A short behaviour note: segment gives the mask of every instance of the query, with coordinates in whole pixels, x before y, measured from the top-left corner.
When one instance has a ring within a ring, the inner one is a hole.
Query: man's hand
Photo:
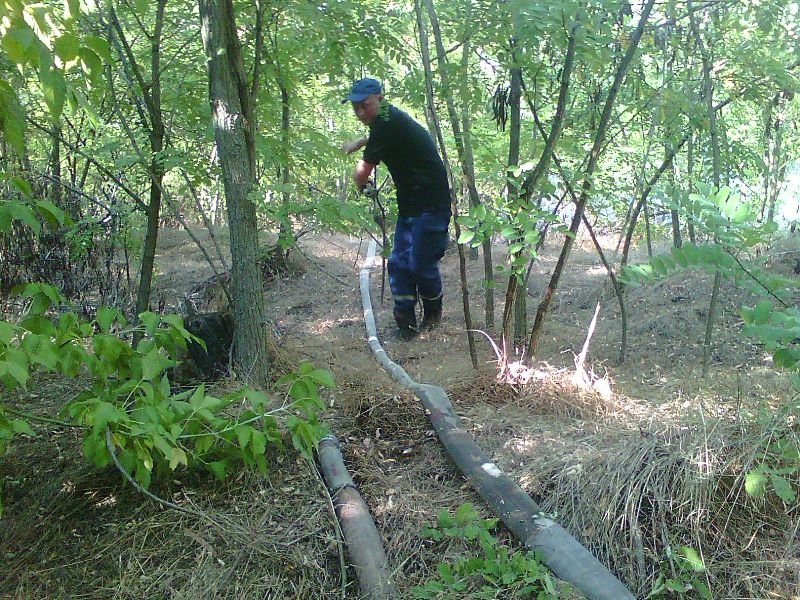
[[[378,191],[371,182],[367,182],[363,187],[361,191],[364,196],[371,199],[376,199],[378,195]]]
[[[367,137],[363,137],[357,140],[344,142],[341,147],[341,149],[344,153],[349,154],[353,153],[366,145],[367,141]]]

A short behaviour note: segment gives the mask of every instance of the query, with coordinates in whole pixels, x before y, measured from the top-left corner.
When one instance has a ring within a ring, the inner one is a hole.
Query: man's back
[[[445,210],[449,208],[449,189],[446,171],[432,139],[426,130],[406,113],[386,102],[386,108],[382,108],[381,112],[370,128],[369,138],[364,151],[363,160],[372,164],[384,163],[388,168],[397,189],[398,206],[401,216],[412,216],[428,210],[441,208]]]

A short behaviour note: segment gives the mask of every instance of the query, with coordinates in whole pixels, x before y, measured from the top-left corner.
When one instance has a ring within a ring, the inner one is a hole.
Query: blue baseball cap
[[[382,95],[382,87],[379,81],[371,78],[364,78],[354,82],[350,94],[341,103],[352,102],[360,102],[364,100],[369,96],[375,94]]]

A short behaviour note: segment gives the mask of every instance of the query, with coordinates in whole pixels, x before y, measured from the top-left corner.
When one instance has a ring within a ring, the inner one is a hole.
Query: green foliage
[[[700,598],[704,600],[712,600],[712,595],[702,576],[706,570],[703,560],[696,550],[687,546],[681,546],[676,553],[668,546],[666,550],[667,560],[661,563],[661,572],[657,578],[652,590],[646,598],[678,598],[682,599],[695,598]]]
[[[620,275],[620,281],[626,284],[642,284],[668,277],[682,269],[698,268],[713,273],[718,272],[727,277],[741,278],[749,273],[754,274],[759,270],[752,266],[746,270],[738,257],[755,247],[767,243],[778,228],[773,222],[757,225],[751,208],[738,194],[732,194],[730,188],[724,187],[715,192],[705,185],[697,184],[703,193],[690,193],[686,200],[675,194],[671,207],[679,209],[689,214],[697,230],[705,234],[715,242],[704,244],[684,244],[681,248],[673,247],[668,254],[654,256],[648,263],[639,265],[626,265]],[[767,274],[759,272],[758,281],[768,280],[771,288],[776,288],[793,284],[790,280],[771,277]],[[749,278],[754,285],[758,283]]]
[[[745,324],[744,333],[757,338],[772,354],[773,362],[776,367],[788,369],[796,374],[800,374],[800,347],[797,342],[800,338],[800,309],[794,306],[776,307],[774,302],[769,300],[762,300],[754,307],[743,307],[741,313],[742,318]]]
[[[413,597],[421,599],[446,598],[497,598],[502,592],[502,597],[515,598],[534,598],[545,600],[559,597],[558,591],[548,570],[543,566],[534,552],[518,550],[514,551],[497,540],[491,532],[498,522],[497,518],[482,519],[473,506],[466,502],[457,508],[455,515],[444,509],[438,514],[438,524],[422,529],[422,535],[434,541],[452,538],[468,541],[471,546],[479,546],[480,550],[474,555],[464,557],[454,563],[442,562],[437,567],[438,577],[422,586],[413,588]]]
[[[689,199],[693,202],[692,213],[699,227],[718,242],[700,245],[687,244],[679,248],[672,247],[668,255],[653,256],[647,264],[626,266],[619,279],[627,284],[642,284],[667,277],[683,269],[697,268],[731,277],[750,286],[755,294],[768,294],[770,299],[761,300],[753,307],[742,307],[741,314],[744,324],[743,333],[758,339],[771,354],[774,366],[788,370],[796,387],[800,390],[800,309],[777,301],[791,297],[790,292],[797,288],[798,281],[778,276],[748,264],[739,257],[755,246],[766,242],[775,230],[774,222],[755,226],[752,211],[725,187],[714,193],[703,187],[705,194],[691,194]],[[796,437],[789,431],[774,431],[754,464],[745,475],[745,490],[751,496],[762,497],[771,492],[787,505],[795,502],[797,495],[790,481],[800,470],[800,456]],[[792,411],[795,404],[787,403],[781,410]]]
[[[792,507],[797,499],[796,488],[800,479],[800,439],[793,427],[800,415],[800,401],[797,398],[776,410],[767,407],[762,414],[757,415],[757,421],[767,433],[760,443],[753,449],[753,461],[744,478],[744,488],[747,494],[755,498],[773,497],[778,499],[788,507]]]
[[[74,106],[85,105],[85,91],[100,80],[104,62],[110,62],[108,43],[101,37],[83,34],[78,23],[81,14],[89,14],[96,9],[94,3],[64,1],[64,12],[60,15],[54,10],[41,3],[26,3],[9,0],[0,0],[0,48],[20,74],[31,68],[37,74],[40,90],[53,122],[57,122],[67,101]],[[14,87],[7,81],[0,79],[0,129],[21,157],[24,152],[24,114]],[[72,72],[80,73],[80,77],[71,81],[67,77]]]
[[[26,311],[17,325],[0,320],[0,381],[8,391],[26,385],[34,368],[74,377],[84,371],[90,380],[86,389],[60,411],[75,423],[85,426],[83,447],[86,458],[98,466],[105,466],[112,459],[106,441],[106,430],[110,430],[112,442],[122,466],[146,489],[155,475],[165,475],[181,467],[203,467],[222,480],[231,466],[240,463],[266,473],[268,451],[283,448],[282,426],[289,431],[294,446],[308,459],[327,430],[317,418],[324,406],[318,388],[335,386],[330,373],[306,363],[281,381],[288,386],[287,402],[275,409],[265,393],[247,388],[219,397],[208,394],[204,385],[174,394],[169,381],[169,369],[176,364],[176,357],[189,340],[199,341],[183,327],[182,319],[175,315],[140,314],[140,328],[144,336],[135,349],[128,340],[133,331],[120,311],[103,306],[92,322],[81,321],[73,312],[62,312],[54,322],[47,312],[62,301],[53,286],[31,283],[17,291],[27,302]],[[33,434],[25,421],[7,419],[0,409],[0,452],[15,433]]]
[[[528,262],[537,256],[536,246],[540,239],[539,224],[546,222],[556,222],[558,217],[549,212],[533,207],[520,207],[518,201],[506,201],[499,199],[493,204],[480,204],[471,208],[468,214],[459,217],[458,222],[463,228],[458,243],[478,247],[485,241],[499,235],[507,244],[509,271],[518,276],[523,275]]]

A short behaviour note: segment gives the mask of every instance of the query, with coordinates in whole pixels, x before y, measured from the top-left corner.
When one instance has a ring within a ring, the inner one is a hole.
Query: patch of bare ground
[[[679,567],[666,550],[688,545],[700,551],[708,571],[700,575],[715,599],[800,597],[799,509],[770,494],[755,499],[744,491],[744,474],[759,460],[775,458],[765,449],[778,435],[796,445],[799,425],[779,411],[794,396],[787,377],[772,370],[764,349],[742,335],[738,307],[755,301],[744,285],[723,284],[709,377],[701,378],[702,343],[712,279],[708,274],[683,272],[661,282],[628,290],[629,336],[626,362],[618,364],[619,316],[615,298],[607,293],[602,265],[592,251],[577,246],[553,304],[538,358],[524,385],[497,381],[497,357],[483,336],[477,336],[480,368],[472,370],[464,331],[457,255],[453,249],[443,259],[446,311],[441,327],[406,344],[392,339],[390,291],[381,303],[380,271],[372,275],[372,297],[379,329],[389,355],[416,380],[443,386],[478,444],[544,508],[619,575],[639,598],[647,596],[659,576],[679,577]],[[154,490],[168,498],[203,511],[207,519],[160,509],[136,493],[111,469],[98,470],[84,464],[76,431],[42,424],[37,438],[18,440],[2,464],[7,510],[0,524],[0,549],[6,566],[0,580],[0,596],[23,598],[358,598],[355,574],[345,563],[327,494],[314,469],[290,453],[271,455],[268,477],[244,471],[223,484],[203,475],[178,471]],[[437,513],[468,501],[490,515],[439,445],[419,402],[381,371],[366,345],[357,276],[366,240],[336,235],[319,235],[302,239],[303,254],[290,254],[291,275],[271,278],[265,291],[278,371],[307,360],[333,371],[338,387],[325,396],[330,408],[324,417],[342,442],[345,461],[373,513],[403,598],[411,598],[411,588],[435,577],[437,563],[461,555],[465,544],[454,540],[433,543],[420,537],[421,526],[435,521]],[[185,293],[214,274],[182,232],[167,231],[161,238],[156,292],[166,308],[181,309]],[[74,390],[53,382],[11,403],[21,409],[52,416]],[[603,299],[587,367],[605,386],[578,388],[573,381],[574,355],[580,351],[598,297]],[[527,310],[532,316],[554,266],[559,247],[548,245],[532,270]],[[475,327],[485,331],[481,261],[468,261],[471,306]],[[799,255],[790,245],[765,258],[789,273]],[[785,476],[800,490],[797,472]],[[497,535],[515,545],[501,528]],[[501,300],[504,280],[494,295]]]

